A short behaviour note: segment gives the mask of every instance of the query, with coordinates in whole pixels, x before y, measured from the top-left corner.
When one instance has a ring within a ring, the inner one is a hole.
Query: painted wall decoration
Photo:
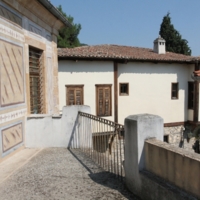
[[[18,123],[20,124],[17,124],[8,128],[2,130],[2,151],[5,152],[19,144],[23,142],[23,128],[22,123]]]
[[[38,28],[32,24],[29,24],[29,31],[30,31],[38,35],[42,36],[42,30]]]
[[[22,26],[22,18],[18,16],[12,12],[1,5],[0,6],[0,16],[2,16],[7,19],[11,21],[20,26]]]
[[[23,47],[19,46],[0,40],[0,95],[1,93],[0,99],[0,103],[1,107],[22,103],[24,103],[25,99],[24,90],[24,79],[23,58]]]
[[[24,35],[16,31],[15,31],[12,29],[3,25],[4,24],[0,24],[0,33],[2,33],[8,36],[18,40],[22,42],[25,42],[25,38]]]
[[[22,109],[10,112],[5,113],[0,115],[0,124],[2,124],[8,122],[12,120],[19,119],[17,118],[24,117],[26,115],[27,111],[27,109],[25,108],[23,109]]]

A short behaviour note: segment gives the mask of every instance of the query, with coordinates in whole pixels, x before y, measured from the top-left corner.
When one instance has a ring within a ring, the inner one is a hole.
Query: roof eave
[[[88,60],[92,61],[90,60],[105,61],[119,61],[123,62],[121,61],[130,62],[144,62],[161,63],[182,63],[189,64],[193,64],[197,61],[191,60],[164,60],[148,59],[141,59],[125,58],[114,58],[98,57],[82,57],[66,56],[59,56],[58,54],[58,60]]]
[[[61,21],[62,21],[65,26],[70,27],[72,26],[70,22],[58,11],[50,1],[46,0],[38,0],[46,9],[47,7],[47,11],[48,10],[57,18]]]

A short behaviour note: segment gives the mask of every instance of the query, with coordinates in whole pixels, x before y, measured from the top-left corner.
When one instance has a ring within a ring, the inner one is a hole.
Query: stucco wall
[[[26,127],[26,139],[25,146],[28,147],[34,148],[51,147],[78,147],[77,140],[79,133],[78,131],[81,126],[81,122],[78,117],[78,113],[79,111],[87,113],[90,113],[90,107],[86,106],[65,106],[67,107],[63,107],[62,114],[62,116],[43,115],[37,116],[39,115],[33,115],[29,117],[28,116]]]
[[[58,27],[59,21],[37,1],[3,0],[5,1],[0,1],[0,47],[0,97],[0,162],[11,153],[16,151],[16,150],[24,147],[25,135],[26,117],[30,112],[29,67],[29,46],[34,47],[43,51],[44,83],[44,91],[43,91],[45,102],[45,113],[52,114],[58,112],[58,94],[57,67],[58,69],[56,39],[55,35]],[[49,20],[41,20],[40,15]],[[29,4],[25,7],[24,3]]]
[[[191,72],[191,69],[193,69],[193,65],[175,64],[166,64],[160,63],[156,64],[152,63],[130,63],[126,64],[119,64],[118,71],[118,83],[129,83],[129,96],[119,96],[118,102],[119,104],[119,122],[123,123],[124,119],[128,114],[149,113],[155,114],[160,116],[164,119],[164,123],[179,122],[183,122],[188,120],[188,114],[191,120],[191,110],[189,115],[188,112],[187,106],[188,100],[188,82],[191,78],[187,75]],[[171,99],[171,83],[178,82],[179,84],[179,98],[174,100]]]
[[[200,164],[200,154],[191,153],[183,149],[171,146],[168,144],[155,139],[150,139],[145,142],[145,166],[147,170],[166,180],[190,193],[191,193],[200,198],[200,190],[199,192],[200,184],[200,172],[199,168]]]
[[[150,63],[131,62],[127,64],[118,64],[118,122],[122,124],[124,123],[124,118],[131,114],[146,113],[150,113],[162,116],[164,120],[164,123],[183,122],[188,120],[193,121],[193,110],[188,110],[188,81],[192,81],[191,76],[195,65],[159,63],[158,64]],[[96,115],[96,107],[95,84],[112,84],[112,117],[107,118],[113,120],[114,109],[113,105],[114,101],[113,91],[114,89],[113,80],[114,82],[113,62],[111,61],[66,61],[61,60],[59,63],[59,89],[60,109],[61,111],[62,106],[66,105],[66,90],[65,85],[70,84],[84,84],[84,104],[91,106],[91,113]],[[171,97],[171,83],[178,82],[179,86],[179,98],[172,100]],[[119,96],[119,83],[129,83],[129,96]]]
[[[66,89],[65,85],[72,85],[83,84],[84,86],[84,105],[87,105],[91,107],[91,114],[97,115],[96,114],[96,89],[95,84],[112,84],[112,116],[110,117],[106,117],[106,119],[113,120],[114,120],[114,88],[113,81],[114,83],[113,67],[113,63],[111,62],[106,62],[80,61],[74,62],[76,61],[59,61],[59,76],[58,74],[59,82],[59,102],[60,109],[61,111],[62,107],[66,105]]]

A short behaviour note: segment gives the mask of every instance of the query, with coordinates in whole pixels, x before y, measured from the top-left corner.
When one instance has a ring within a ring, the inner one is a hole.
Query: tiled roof
[[[58,57],[60,58],[64,57],[62,58],[93,59],[111,59],[132,60],[153,61],[165,61],[174,62],[172,61],[179,62],[192,62],[197,59],[195,58],[197,57],[188,56],[180,54],[168,52],[165,53],[167,54],[161,54],[155,53],[152,49],[135,47],[128,46],[112,45],[96,45],[94,46],[85,46],[73,48],[58,48]]]

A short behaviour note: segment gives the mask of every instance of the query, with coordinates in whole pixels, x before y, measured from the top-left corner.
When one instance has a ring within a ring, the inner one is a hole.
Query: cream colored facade
[[[112,94],[112,116],[110,117],[105,117],[108,119],[113,121],[114,119],[114,100],[113,102],[114,91],[113,84],[114,86],[113,66],[113,62],[94,62],[82,61],[78,62],[72,61],[60,61],[59,64],[59,71],[58,75],[59,83],[59,101],[60,111],[64,108],[62,107],[66,105],[66,85],[78,85],[83,84],[84,86],[83,91],[84,89],[84,105],[87,105],[91,107],[91,112],[92,114],[96,114],[96,90],[95,85],[98,84],[111,84]]]
[[[117,76],[118,90],[117,94],[118,100],[118,122],[124,125],[124,119],[128,116],[134,114],[148,113],[158,115],[164,119],[164,123],[173,123],[189,121],[193,121],[193,110],[188,110],[188,81],[193,81],[190,76],[194,70],[194,64],[181,64],[175,63],[171,64],[167,63],[139,62],[129,62],[126,64],[122,64],[118,63],[118,72]],[[114,66],[113,61],[83,61],[59,60],[59,70],[58,74],[59,82],[59,89],[60,111],[66,104],[66,94],[65,85],[75,85],[84,84],[84,105],[90,105],[92,114],[96,115],[96,107],[95,84],[112,84],[112,117],[106,117],[107,119],[114,120]],[[119,83],[129,83],[129,96],[119,96]],[[178,99],[171,99],[171,85],[174,81],[179,83]]]
[[[5,0],[0,2],[0,57],[1,55],[0,64],[0,95],[1,93],[0,105],[0,162],[10,154],[15,151],[23,148],[25,139],[25,124],[27,115],[30,115],[29,63],[29,47],[33,47],[42,51],[43,81],[44,113],[49,114],[58,113],[58,85],[57,78],[58,74],[57,49],[57,39],[58,29],[65,25],[38,1],[20,0]]]

